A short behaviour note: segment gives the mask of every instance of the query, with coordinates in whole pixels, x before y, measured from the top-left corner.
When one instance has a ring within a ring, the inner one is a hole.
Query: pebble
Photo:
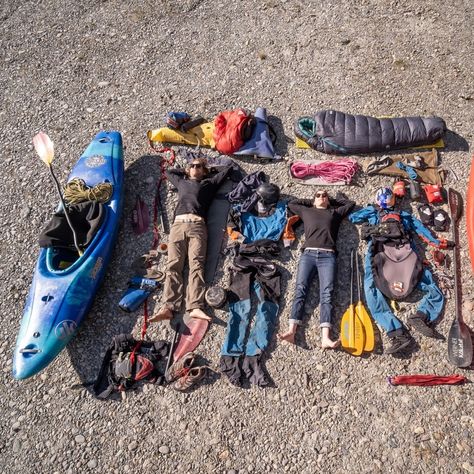
[[[101,88],[105,87],[109,85],[109,82],[107,81],[102,81],[98,83],[98,87]]]
[[[467,472],[470,474],[474,474],[474,466],[469,462],[465,462],[462,464],[462,468]]]
[[[473,307],[474,309],[474,304],[472,300],[465,300],[463,303],[463,309],[467,311],[472,311]]]
[[[85,442],[85,437],[82,435],[77,435],[75,438],[75,442],[79,444],[81,444]]]
[[[19,421],[15,422],[12,426],[12,430],[16,432],[20,430],[20,426],[21,426]]]
[[[30,215],[31,211],[31,208],[27,206],[24,206],[22,209],[21,214],[20,214],[22,218],[26,218]]]
[[[20,452],[21,448],[21,442],[17,439],[16,438],[13,442],[13,444],[12,449],[14,453],[16,453]]]
[[[160,453],[166,455],[170,453],[170,448],[168,446],[164,445],[162,446],[160,446],[158,450]]]
[[[413,430],[415,434],[423,434],[425,431],[423,427],[417,427]]]
[[[137,441],[133,441],[129,443],[128,448],[129,451],[133,451],[137,449],[138,447],[138,443]]]
[[[91,469],[93,469],[97,467],[98,463],[96,459],[92,459],[88,461],[87,466]]]

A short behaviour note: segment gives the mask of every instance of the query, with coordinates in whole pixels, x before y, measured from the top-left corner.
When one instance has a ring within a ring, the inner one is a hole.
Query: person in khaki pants
[[[209,320],[212,319],[203,311],[205,289],[204,274],[207,245],[207,236],[206,215],[214,197],[223,181],[227,178],[231,170],[231,166],[210,177],[206,159],[201,158],[192,160],[186,169],[175,168],[166,171],[167,178],[178,189],[178,202],[175,214],[175,219],[171,227],[168,245],[168,260],[161,309],[149,319],[153,322],[172,319],[173,313],[180,310],[184,293],[183,271],[187,257],[189,268],[189,278],[185,302],[186,310],[191,317]]]

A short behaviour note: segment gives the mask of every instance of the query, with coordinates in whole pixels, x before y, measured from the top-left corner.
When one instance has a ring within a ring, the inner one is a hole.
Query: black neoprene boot
[[[418,310],[415,314],[409,317],[408,322],[410,326],[425,336],[434,338],[436,337],[436,333],[429,323],[427,316],[423,313]]]
[[[399,352],[405,348],[412,342],[412,338],[407,332],[402,329],[394,330],[386,334],[390,339],[390,347],[384,350],[388,354],[393,354]]]

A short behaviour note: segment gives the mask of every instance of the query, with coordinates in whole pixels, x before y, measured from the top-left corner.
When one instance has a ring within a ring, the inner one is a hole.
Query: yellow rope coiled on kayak
[[[100,183],[93,187],[88,187],[83,179],[75,178],[68,182],[64,190],[64,197],[67,202],[71,204],[75,204],[87,201],[96,201],[106,203],[112,197],[113,191],[113,185],[110,183]]]

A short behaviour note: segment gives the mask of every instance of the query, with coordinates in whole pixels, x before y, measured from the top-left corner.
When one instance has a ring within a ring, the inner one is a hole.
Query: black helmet
[[[257,188],[256,193],[259,197],[260,200],[263,204],[268,205],[277,203],[280,197],[280,188],[276,185],[272,183],[263,183]]]

